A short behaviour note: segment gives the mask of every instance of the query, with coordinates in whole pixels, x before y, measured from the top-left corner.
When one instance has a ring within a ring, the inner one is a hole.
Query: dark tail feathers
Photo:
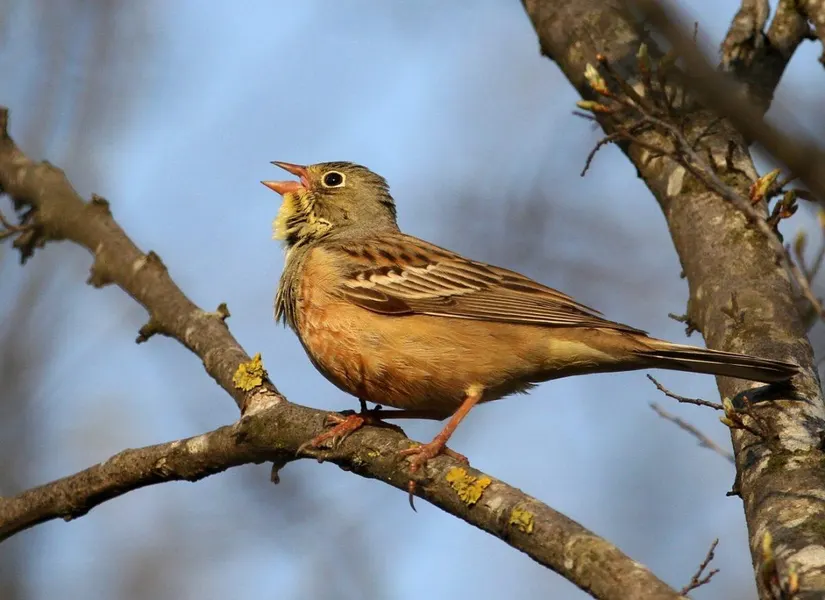
[[[661,348],[653,348],[644,354],[651,359],[651,367],[692,372],[705,373],[768,383],[788,380],[799,372],[799,367],[791,363],[739,354],[663,342]]]

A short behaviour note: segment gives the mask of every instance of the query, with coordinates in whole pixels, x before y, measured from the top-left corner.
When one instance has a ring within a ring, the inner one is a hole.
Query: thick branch
[[[770,8],[768,0],[741,0],[741,5],[734,17],[728,32],[722,44],[722,54],[723,64],[727,66],[739,63],[748,64],[753,63],[754,55],[764,44],[763,30],[769,16]]]
[[[194,304],[174,283],[158,255],[153,252],[143,253],[129,238],[113,218],[107,200],[95,196],[91,202],[85,202],[73,188],[61,170],[46,162],[36,163],[25,156],[8,135],[7,128],[8,111],[0,107],[0,190],[10,196],[18,209],[28,208],[27,221],[37,237],[26,238],[24,246],[18,242],[24,262],[36,247],[49,240],[70,240],[89,250],[95,256],[88,282],[98,288],[114,282],[125,291],[149,312],[149,321],[140,332],[139,341],[145,341],[151,334],[160,333],[173,337],[202,359],[206,370],[234,399],[240,408],[247,397],[233,385],[232,377],[239,364],[251,359],[230,333],[220,312],[206,312]],[[267,389],[277,396],[277,391],[269,382]]]
[[[654,127],[637,135],[639,141],[622,147],[664,211],[690,290],[688,317],[702,332],[709,347],[792,361],[800,365],[804,373],[794,380],[794,390],[774,390],[770,402],[754,402],[754,411],[773,427],[772,435],[763,439],[741,430],[733,432],[739,487],[744,502],[755,569],[762,574],[765,533],[771,533],[779,577],[788,579],[792,564],[799,570],[801,591],[796,598],[820,598],[825,590],[825,553],[810,550],[825,548],[825,530],[818,526],[825,512],[825,471],[821,467],[825,457],[819,447],[825,427],[825,411],[812,355],[787,272],[777,264],[771,240],[749,222],[738,208],[706,186],[681,165],[665,155],[672,144],[669,137]],[[632,85],[645,81],[636,71],[639,47],[644,42],[654,60],[663,54],[631,11],[621,0],[524,0],[524,4],[538,34],[542,52],[556,63],[585,98],[595,97],[584,68],[600,54]],[[678,107],[680,123],[691,139],[702,136],[702,148],[720,179],[744,198],[757,176],[745,139],[731,123],[710,110],[687,102]],[[793,173],[804,176],[813,189],[825,182],[804,145],[785,145],[788,136],[782,136],[776,156],[787,158]],[[749,382],[719,377],[720,394],[731,399],[754,393]],[[599,118],[606,134],[631,130],[633,125],[615,114]],[[760,113],[744,131],[755,139],[774,139],[762,131]],[[743,103],[734,95],[723,100],[740,115],[753,114],[742,110]],[[770,597],[763,578],[756,578],[763,598]],[[674,91],[669,97],[685,97]]]
[[[170,480],[196,480],[240,464],[269,461],[281,466],[294,459],[300,445],[322,432],[325,413],[288,402],[265,376],[255,385],[236,385],[234,377],[241,365],[251,360],[225,326],[226,309],[207,313],[192,303],[174,283],[157,255],[141,253],[112,217],[106,202],[98,197],[84,203],[61,171],[46,163],[33,163],[14,143],[7,133],[7,111],[0,107],[0,190],[10,195],[17,209],[23,211],[27,237],[14,240],[25,258],[46,241],[68,239],[95,254],[89,283],[97,286],[115,282],[148,310],[150,318],[137,341],[159,332],[178,340],[203,360],[206,370],[234,399],[243,412],[240,422],[194,438],[120,453],[111,459],[77,474],[28,491],[16,497],[0,499],[0,540],[49,519],[78,517],[100,503],[134,489]],[[429,481],[417,487],[417,494],[446,511],[502,539],[599,599],[637,598],[641,600],[679,598],[677,593],[610,543],[520,491],[444,456],[428,464]],[[406,461],[397,452],[413,443],[398,432],[383,428],[365,428],[344,441],[334,454],[323,457],[346,469],[405,490],[410,476]]]
[[[767,34],[770,44],[788,62],[800,43],[809,37],[810,31],[804,16],[798,11],[798,0],[779,0],[776,11]],[[773,83],[775,87],[778,83],[778,79]]]
[[[825,48],[825,0],[795,0],[798,10],[804,14],[811,22],[814,26],[816,35]],[[825,64],[825,49],[819,60]]]
[[[193,438],[123,452],[84,471],[28,491],[16,497],[0,500],[0,540],[35,524],[56,518],[72,519],[82,515],[98,504],[138,488],[167,481],[182,480],[195,481],[240,464],[271,461],[279,465],[294,459],[299,444],[320,431],[322,419],[318,411],[288,403],[282,404],[244,416],[236,423]],[[616,547],[535,499],[504,483],[446,457],[440,457],[427,466],[432,478],[423,496],[433,504],[499,538],[572,581],[598,598],[677,599],[680,595],[658,580],[644,567],[621,553]],[[398,432],[374,428],[365,428],[349,437],[336,452],[327,456],[328,460],[365,477],[378,479],[405,491],[409,475],[397,450],[410,446],[410,441]]]
[[[770,8],[767,0],[743,0],[740,9],[735,15],[730,28],[722,44],[722,64],[746,86],[745,95],[754,100],[753,105],[763,113],[767,111],[773,99],[774,92],[795,50],[808,34],[807,22],[797,9],[795,0],[780,0],[774,17],[766,36],[763,30],[768,18]]]

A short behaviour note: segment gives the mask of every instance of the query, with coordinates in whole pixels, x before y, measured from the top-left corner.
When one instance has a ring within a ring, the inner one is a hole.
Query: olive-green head
[[[283,201],[273,225],[274,237],[285,242],[288,247],[314,240],[345,229],[375,231],[390,229],[397,230],[395,204],[385,179],[365,167],[349,162],[327,162],[305,166],[273,160],[273,164],[297,176],[299,181],[262,181],[264,185],[282,195]]]

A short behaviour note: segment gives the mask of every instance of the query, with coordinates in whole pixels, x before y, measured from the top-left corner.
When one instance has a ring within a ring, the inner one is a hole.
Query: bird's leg
[[[400,451],[402,455],[411,457],[410,462],[410,472],[414,473],[426,465],[429,460],[443,453],[467,463],[467,458],[445,447],[447,442],[459,424],[476,404],[481,400],[483,393],[483,387],[476,385],[468,387],[462,403],[441,431],[434,438],[431,442]]]
[[[426,465],[429,460],[441,454],[445,454],[468,465],[469,463],[466,457],[447,448],[445,445],[459,424],[467,415],[470,411],[481,399],[484,391],[482,386],[472,385],[466,391],[464,400],[445,426],[435,437],[431,442],[400,451],[402,456],[411,456],[410,463],[410,471],[412,475]],[[407,486],[410,506],[415,512],[414,497],[417,486],[415,480],[410,479]]]

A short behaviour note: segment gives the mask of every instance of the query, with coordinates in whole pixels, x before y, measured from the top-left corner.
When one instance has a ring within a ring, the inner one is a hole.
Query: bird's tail
[[[769,383],[788,380],[799,372],[799,367],[794,364],[770,359],[766,359],[740,354],[700,348],[652,339],[645,339],[646,345],[651,349],[641,352],[650,362],[649,367],[717,375]]]

